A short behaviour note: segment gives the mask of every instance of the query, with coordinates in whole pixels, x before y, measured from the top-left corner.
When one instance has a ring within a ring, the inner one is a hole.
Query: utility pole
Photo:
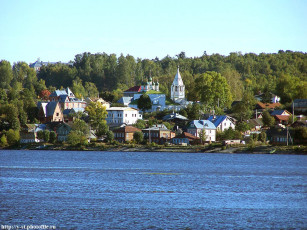
[[[292,123],[294,123],[294,102],[293,100],[292,107]]]
[[[287,147],[288,145],[288,127],[286,128],[287,134]]]

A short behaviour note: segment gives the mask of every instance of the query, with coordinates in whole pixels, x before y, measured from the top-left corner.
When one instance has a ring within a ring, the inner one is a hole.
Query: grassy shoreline
[[[53,144],[31,143],[32,144],[21,145],[1,149],[14,150],[48,150],[71,151],[98,151],[121,152],[167,152],[190,153],[220,153],[241,154],[245,153],[252,154],[288,154],[303,155],[307,155],[307,146],[284,146],[262,145],[253,146],[243,145],[230,146],[228,147],[217,144],[210,145],[190,146],[181,146],[147,145],[126,144],[112,145],[101,143],[92,143],[87,146],[77,146],[73,147],[66,144]]]

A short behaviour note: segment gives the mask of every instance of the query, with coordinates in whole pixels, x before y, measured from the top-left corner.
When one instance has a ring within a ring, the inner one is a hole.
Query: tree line
[[[170,96],[170,88],[178,66],[180,70],[186,89],[187,100],[201,100],[200,95],[196,93],[197,83],[197,79],[205,73],[209,71],[219,73],[226,80],[231,92],[231,100],[241,100],[243,96],[244,91],[249,91],[256,95],[259,92],[271,92],[280,96],[283,103],[288,103],[297,98],[307,98],[307,57],[306,53],[280,50],[278,53],[268,54],[262,53],[258,55],[253,53],[242,54],[239,52],[231,53],[227,56],[217,54],[207,55],[205,51],[201,57],[187,58],[184,51],[174,57],[167,56],[162,59],[156,58],[151,60],[136,58],[130,55],[125,56],[122,54],[118,57],[114,54],[98,53],[94,54],[86,53],[76,55],[72,66],[61,64],[43,66],[37,76],[39,80],[44,80],[47,87],[53,86],[57,88],[64,87],[70,87],[74,85],[77,91],[84,95],[89,95],[101,92],[112,92],[116,99],[122,91],[127,89],[135,85],[139,85],[150,76],[156,81],[160,82],[160,90]],[[222,82],[220,78],[218,82]]]

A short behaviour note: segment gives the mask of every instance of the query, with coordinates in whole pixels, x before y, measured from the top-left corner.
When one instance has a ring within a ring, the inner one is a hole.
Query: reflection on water
[[[177,153],[141,153],[37,151],[0,151],[0,225],[15,225],[43,224],[72,229],[116,229],[120,228],[137,229],[180,229],[189,228],[193,229],[216,228],[307,228],[307,222],[307,157],[286,155],[249,155]]]

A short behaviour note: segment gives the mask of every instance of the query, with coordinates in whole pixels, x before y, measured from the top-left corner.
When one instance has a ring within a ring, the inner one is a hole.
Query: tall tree
[[[102,105],[98,102],[91,102],[84,110],[88,112],[90,124],[93,129],[96,130],[97,135],[99,136],[106,133],[105,132],[108,130],[106,123],[106,119],[105,121],[107,114],[106,107]]]
[[[221,108],[230,107],[231,101],[232,101],[232,97],[229,86],[225,78],[220,74],[216,72],[207,72],[203,74],[202,74],[195,79],[195,88],[196,92],[200,95],[200,100],[208,106],[212,108],[216,108],[219,107]]]
[[[144,113],[147,110],[151,109],[152,105],[152,103],[149,96],[147,94],[143,94],[138,100],[137,102],[138,108],[142,110]]]
[[[13,78],[13,74],[10,62],[3,60],[0,63],[0,88],[7,89],[8,89]]]

